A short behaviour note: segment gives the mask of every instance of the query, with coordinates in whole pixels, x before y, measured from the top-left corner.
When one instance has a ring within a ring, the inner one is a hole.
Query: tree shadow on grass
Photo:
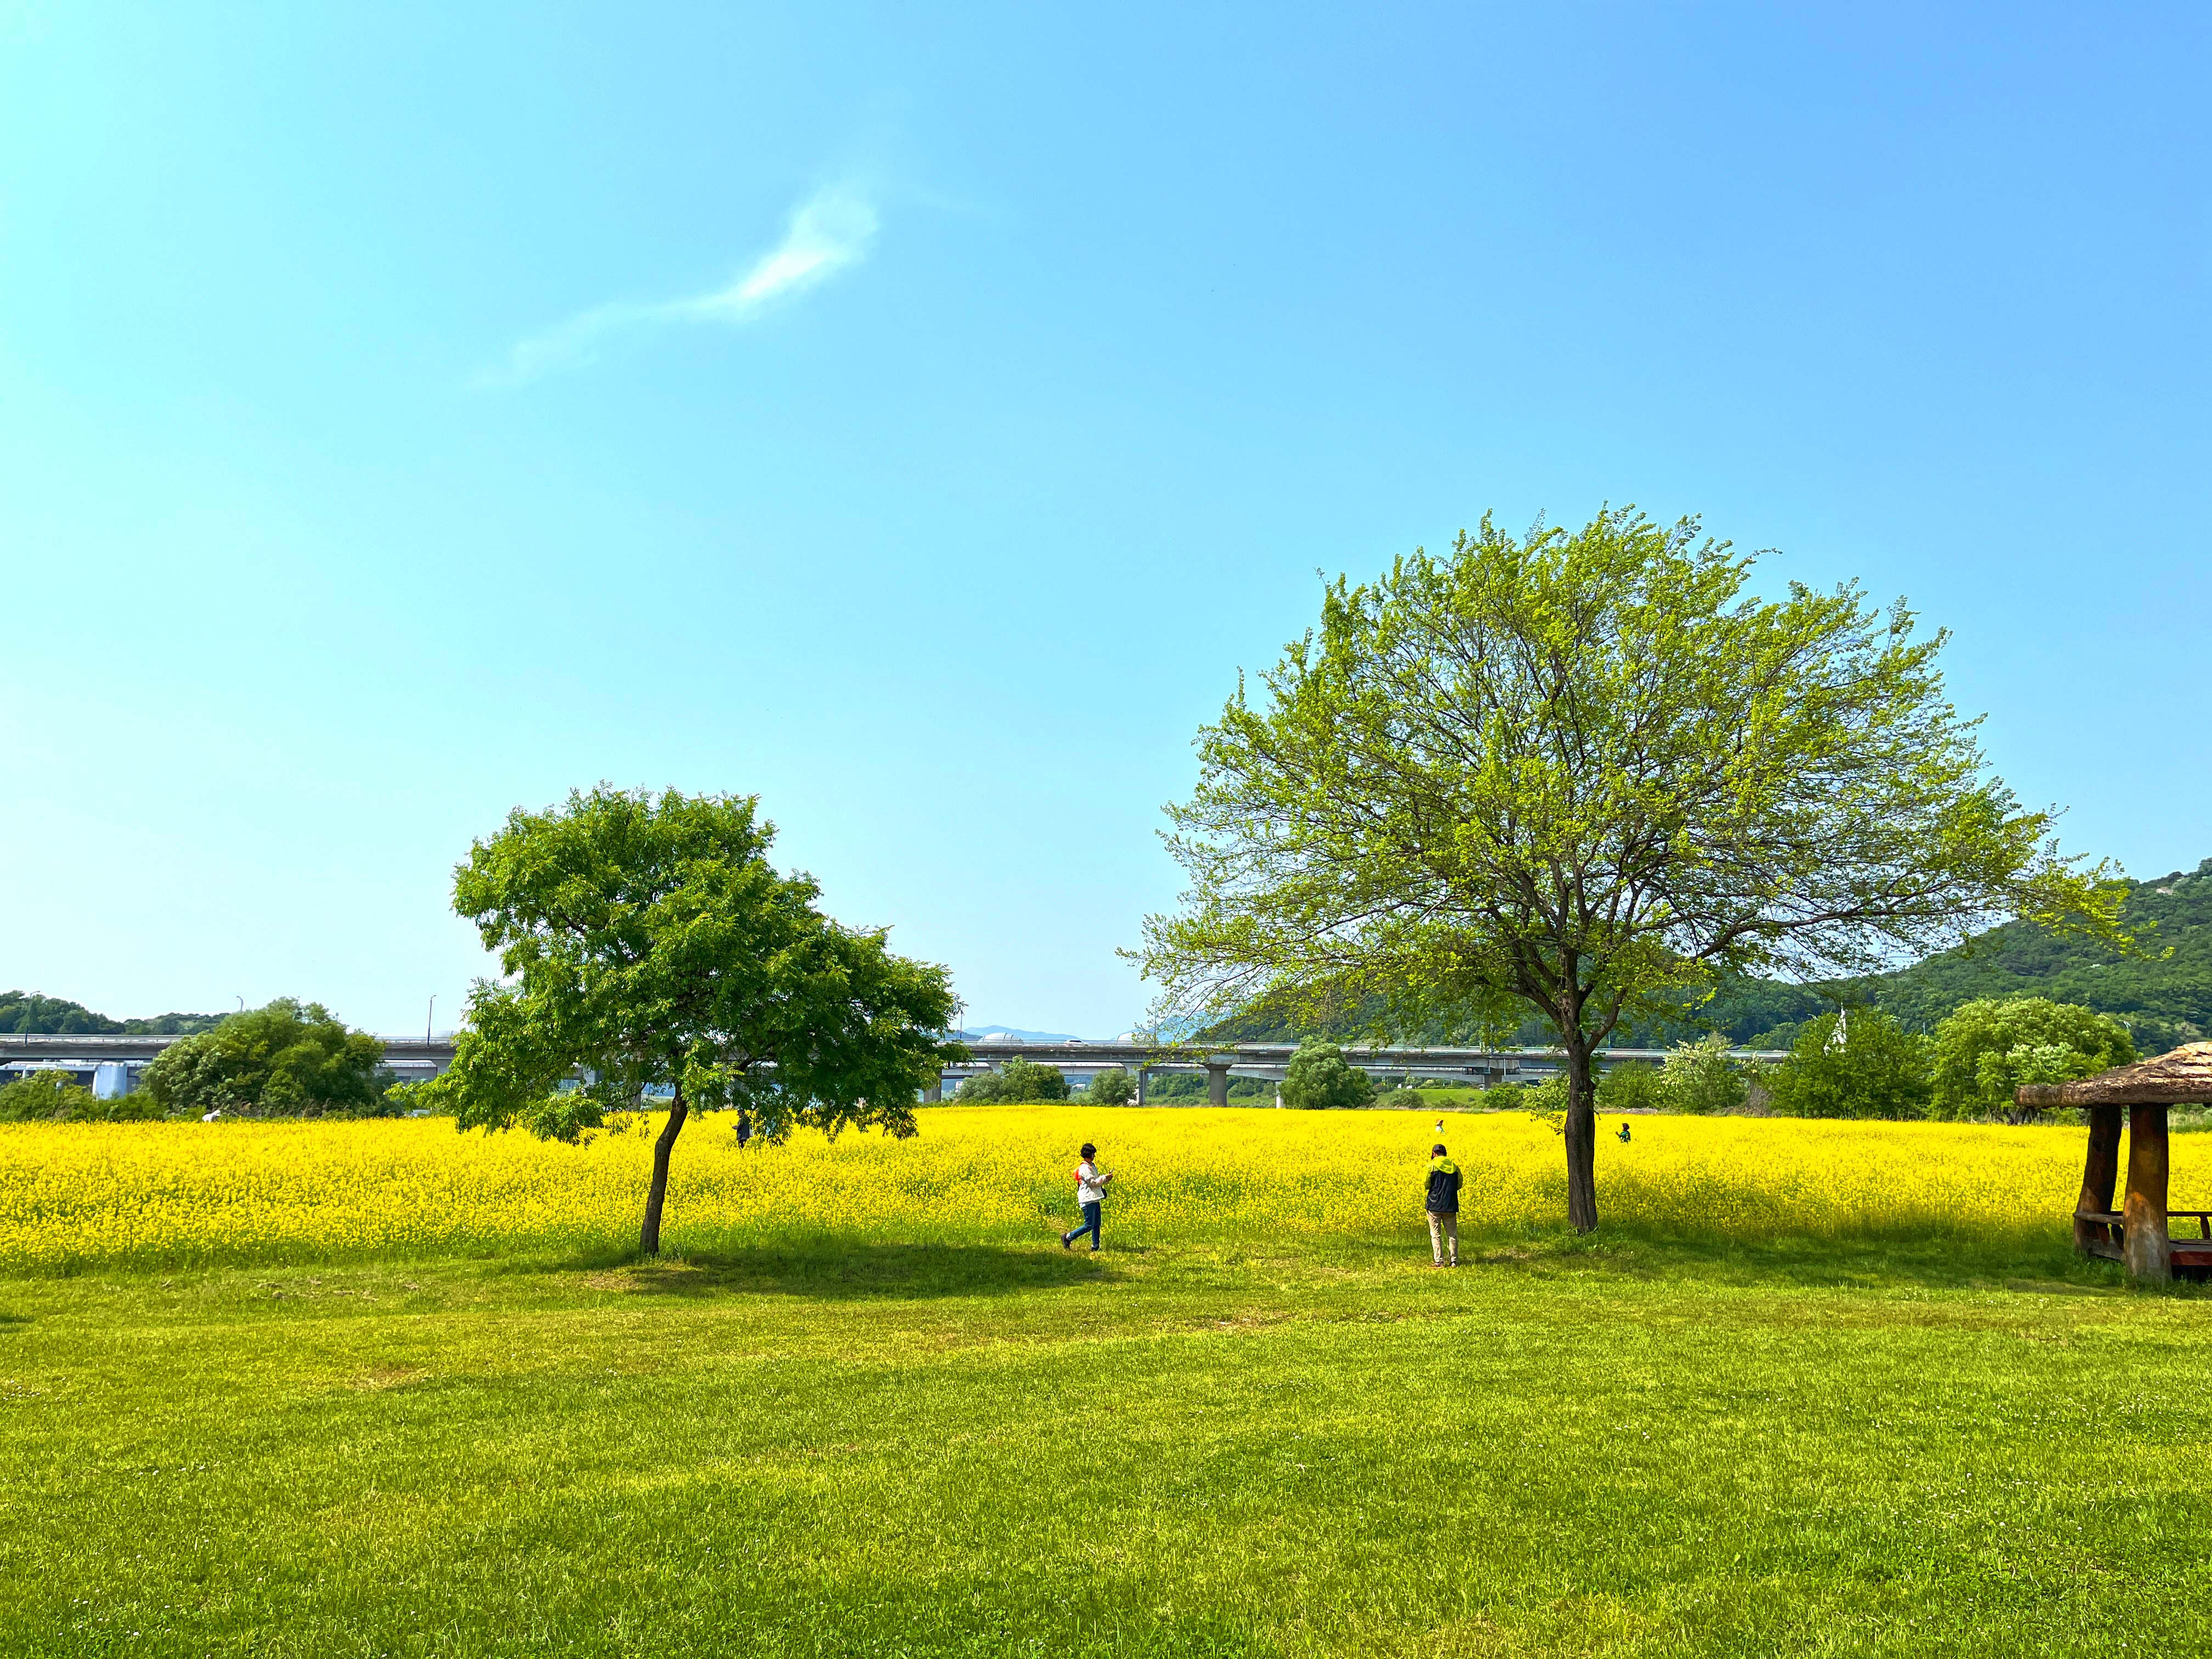
[[[626,1293],[697,1299],[737,1295],[781,1295],[821,1299],[912,1299],[1010,1294],[1115,1281],[1121,1277],[1111,1263],[1111,1251],[1102,1256],[1025,1247],[933,1243],[824,1243],[818,1246],[692,1250],[656,1261],[629,1260],[609,1264],[586,1279],[594,1287]]]
[[[1577,1269],[1650,1279],[1667,1279],[1753,1286],[1869,1289],[1890,1287],[2094,1297],[2128,1293],[2118,1264],[2074,1255],[2068,1242],[2038,1239],[1786,1237],[1759,1240],[1669,1237],[1613,1227],[1585,1239],[1563,1235],[1520,1240],[1463,1240],[1463,1254],[1472,1265],[1554,1273]]]

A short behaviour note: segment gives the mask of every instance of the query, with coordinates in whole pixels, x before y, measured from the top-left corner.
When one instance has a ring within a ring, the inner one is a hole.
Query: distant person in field
[[[1621,1124],[1617,1135],[1617,1139],[1623,1144],[1630,1143],[1632,1138],[1629,1123],[1625,1119]]]
[[[1445,1146],[1439,1142],[1432,1147],[1431,1161],[1428,1170],[1425,1205],[1431,1241],[1433,1265],[1458,1267],[1457,1219],[1462,1176],[1458,1167],[1449,1158]],[[1449,1262],[1445,1253],[1449,1241]]]
[[[1088,1231],[1091,1238],[1091,1250],[1094,1253],[1101,1249],[1103,1204],[1107,1187],[1113,1178],[1112,1172],[1102,1172],[1096,1164],[1097,1148],[1087,1142],[1080,1149],[1080,1162],[1073,1172],[1077,1185],[1077,1198],[1083,1222],[1074,1230],[1062,1234],[1060,1239],[1064,1250],[1072,1249],[1073,1241]]]

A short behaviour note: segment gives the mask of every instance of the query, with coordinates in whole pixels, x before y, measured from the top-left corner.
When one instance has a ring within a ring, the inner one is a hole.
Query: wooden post
[[[2125,1267],[2130,1280],[2144,1284],[2165,1284],[2171,1279],[2171,1257],[2166,1206],[2168,1195],[2168,1108],[2161,1104],[2131,1107],[2129,1130],[2130,1153],[2124,1210]]]
[[[2092,1224],[2081,1218],[2084,1215],[2110,1213],[2113,1209],[2118,1176],[2118,1162],[2122,1126],[2122,1110],[2116,1103],[2089,1107],[2089,1138],[2074,1230],[2076,1252],[2087,1253],[2092,1237]]]

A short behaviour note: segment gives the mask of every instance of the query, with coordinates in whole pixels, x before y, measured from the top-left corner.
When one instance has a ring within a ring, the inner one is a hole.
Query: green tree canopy
[[[210,1030],[226,1016],[173,1012],[149,1018],[115,1019],[97,1013],[74,1001],[15,990],[0,993],[0,1033],[173,1035]]]
[[[1627,1061],[1611,1066],[1598,1077],[1595,1093],[1597,1109],[1601,1112],[1615,1112],[1633,1109],[1663,1109],[1668,1103],[1662,1067],[1644,1062]]]
[[[1200,737],[1200,780],[1190,799],[1171,808],[1171,848],[1190,879],[1181,913],[1147,920],[1144,969],[1164,989],[1161,1015],[1218,1018],[1262,997],[1324,1011],[1378,997],[1397,1024],[1500,1018],[1516,1003],[1539,1012],[1563,1047],[1570,1096],[1564,1127],[1570,1219],[1580,1230],[1597,1224],[1591,1054],[1626,1017],[1679,1008],[1733,975],[1862,972],[1947,944],[2003,915],[2115,935],[2118,884],[2057,858],[2046,813],[2024,810],[1985,766],[1974,729],[1947,701],[1936,661],[1945,636],[1919,637],[1903,605],[1879,613],[1852,587],[1762,599],[1746,591],[1753,560],[1700,537],[1693,520],[1667,528],[1624,508],[1603,513],[1577,532],[1540,526],[1518,540],[1485,521],[1441,558],[1418,550],[1373,584],[1328,586],[1318,629],[1289,646],[1255,701],[1243,687]]]
[[[1288,1062],[1281,1087],[1283,1105],[1296,1109],[1359,1109],[1373,1103],[1376,1085],[1367,1073],[1346,1062],[1340,1045],[1322,1040],[1303,1041]]]
[[[525,1127],[541,1138],[572,1139],[611,1107],[630,1107],[648,1084],[674,1090],[657,1142],[640,1245],[657,1253],[671,1152],[693,1108],[745,1107],[770,1141],[802,1125],[833,1134],[851,1125],[912,1135],[915,1094],[967,1051],[943,1036],[955,1009],[945,969],[893,954],[882,931],[843,927],[816,909],[820,890],[809,875],[779,873],[767,860],[775,827],[757,817],[757,797],[625,792],[603,785],[541,813],[518,809],[456,869],[453,903],[499,957],[505,979],[475,986],[451,1070],[429,1088],[453,1109],[459,1129]],[[563,1091],[579,1069],[589,1074],[585,1087]]]
[[[1749,1081],[1743,1069],[1729,1055],[1727,1037],[1714,1032],[1696,1042],[1678,1043],[1668,1054],[1662,1071],[1662,1091],[1666,1105],[1672,1110],[1690,1114],[1730,1113],[1746,1103]]]
[[[1086,1092],[1086,1097],[1093,1103],[1115,1105],[1127,1104],[1133,1099],[1135,1093],[1135,1082],[1126,1069],[1116,1066],[1101,1072],[1094,1077]]]
[[[374,1036],[350,1029],[320,1005],[282,997],[258,1009],[230,1015],[207,1031],[180,1038],[145,1066],[140,1085],[164,1112],[202,1115],[211,1110],[245,1115],[314,1116],[374,1111],[381,1094],[382,1046]]]
[[[2136,1048],[2122,1021],[2083,1007],[2039,998],[2017,997],[1971,1000],[1939,1023],[1935,1034],[1933,1115],[1948,1118],[1995,1116],[2013,1123],[2026,1121],[2033,1110],[2015,1106],[2014,1091],[2023,1084],[2063,1083],[2092,1076],[2136,1059]]]
[[[1063,1073],[1056,1067],[1017,1056],[1000,1068],[964,1079],[957,1092],[957,1098],[973,1103],[1005,1103],[1066,1100],[1072,1091]]]
[[[1783,1115],[1808,1117],[1912,1119],[1926,1115],[1930,1094],[1933,1043],[1927,1036],[1905,1031],[1895,1018],[1880,1009],[1861,1006],[1808,1021],[1789,1056],[1770,1073],[1765,1082],[1775,1109]]]

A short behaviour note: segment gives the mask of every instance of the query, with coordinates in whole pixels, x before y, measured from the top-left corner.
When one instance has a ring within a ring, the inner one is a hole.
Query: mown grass
[[[809,1231],[654,1266],[573,1249],[505,1257],[0,1279],[0,1626],[11,1655],[1218,1655],[2105,1654],[2203,1651],[2212,1635],[2210,1299],[2129,1293],[2104,1265],[2075,1262],[2056,1229],[2035,1245],[1792,1238],[1665,1243],[1619,1230],[1592,1243],[1525,1232],[1476,1243],[1460,1273],[1435,1273],[1413,1218],[1382,1243],[1256,1231],[1241,1241],[1116,1235],[1097,1260],[1037,1240],[873,1243]]]
[[[635,1132],[577,1149],[459,1137],[437,1124],[41,1128],[0,1135],[0,1650],[9,1654],[1296,1655],[2051,1653],[2199,1650],[2212,1630],[2212,1548],[2199,1488],[2212,1436],[2212,1298],[2135,1294],[2066,1248],[2080,1132],[1650,1120],[1601,1164],[1608,1228],[1593,1241],[1559,1233],[1556,1139],[1525,1117],[1455,1121],[1450,1136],[1470,1167],[1468,1267],[1434,1273],[1414,1209],[1430,1126],[1355,1116],[1038,1108],[928,1113],[919,1141],[798,1142],[764,1157],[708,1134],[679,1148],[669,1261],[628,1258],[645,1146]],[[1125,1170],[1103,1257],[1063,1254],[1066,1144],[1095,1133]]]

